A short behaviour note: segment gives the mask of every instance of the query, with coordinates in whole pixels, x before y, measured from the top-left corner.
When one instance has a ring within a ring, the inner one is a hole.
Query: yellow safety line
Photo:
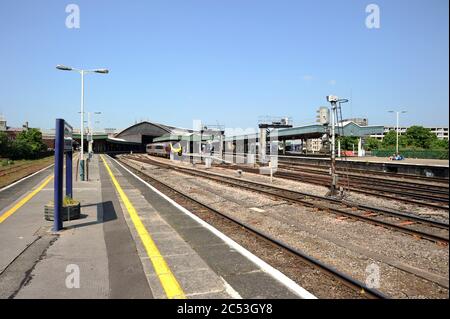
[[[11,208],[2,215],[0,217],[0,224],[5,221],[8,217],[15,213],[15,212],[32,198],[39,192],[53,179],[53,175],[51,175],[44,180],[40,186],[23,198],[18,202]]]
[[[113,183],[123,202],[139,235],[141,240],[152,263],[155,271],[159,279],[166,294],[169,299],[186,299],[185,294],[177,280],[161,254],[158,248],[139,217],[134,207],[126,195],[118,182],[112,172],[103,155],[100,155],[105,167],[109,174]]]

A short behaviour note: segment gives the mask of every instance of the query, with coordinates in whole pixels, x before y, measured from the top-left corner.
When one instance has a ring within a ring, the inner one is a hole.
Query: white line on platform
[[[222,281],[225,287],[225,291],[234,299],[243,299],[241,295],[225,280],[221,275],[220,278]]]
[[[182,206],[177,203],[172,199],[158,190],[128,169],[119,162],[108,155],[109,158],[113,160],[126,171],[139,180],[170,203],[221,239],[228,245],[240,253],[259,267],[265,272],[272,276],[275,279],[288,288],[300,297],[304,299],[316,299],[318,298],[300,286],[291,279],[278,270],[271,266],[261,259],[253,254],[217,229],[204,221],[194,214]]]
[[[55,164],[50,164],[50,165],[36,172],[21,179],[11,184],[0,189],[0,193],[1,192],[12,187],[25,180],[32,177],[33,176],[40,173],[41,172],[53,166]]]

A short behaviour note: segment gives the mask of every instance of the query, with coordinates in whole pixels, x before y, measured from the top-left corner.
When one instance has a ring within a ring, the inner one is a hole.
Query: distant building
[[[45,129],[40,129],[42,136],[42,140],[45,145],[46,143],[47,149],[54,149],[55,135],[55,129],[43,130]]]
[[[438,139],[443,140],[449,140],[449,128],[447,127],[425,127],[428,129],[434,134],[436,135]],[[384,133],[372,135],[370,136],[378,139],[381,140],[383,139],[385,134],[386,134],[390,131],[396,131],[396,127],[394,126],[385,126],[383,132]],[[406,134],[406,132],[409,127],[399,127],[399,134],[402,135]]]
[[[6,119],[2,116],[0,116],[0,131],[6,131],[7,129],[7,124]]]
[[[361,126],[368,126],[369,124],[368,118],[348,118],[350,119],[345,119],[340,122],[353,122],[358,125]]]
[[[430,128],[429,128],[432,133],[436,134],[437,138],[443,140],[449,140],[449,128],[447,127],[432,127]]]
[[[177,136],[190,134],[194,131],[156,123],[144,121],[133,125],[120,131],[114,128],[106,128],[102,130],[99,129],[92,132],[93,146],[93,152],[117,152],[144,151],[147,143],[152,143],[154,139],[161,138],[164,136]],[[41,129],[43,141],[50,149],[54,148],[55,129],[51,129],[45,130]],[[75,148],[79,147],[81,140],[80,128],[73,128],[73,138]],[[88,128],[85,127],[83,142],[87,150],[87,140]]]
[[[105,131],[103,132],[109,136],[113,136],[118,132],[116,128],[106,128],[103,130]],[[119,131],[121,131],[120,129]]]
[[[307,152],[311,152],[315,153],[320,152],[323,146],[322,139],[318,138],[313,138],[315,139],[307,139],[306,142],[306,148]]]
[[[9,140],[12,141],[16,139],[17,135],[21,132],[25,130],[28,130],[28,122],[24,122],[26,123],[21,127],[11,127],[7,126],[7,122],[5,117],[1,116],[0,117],[0,132],[5,132],[7,135]]]

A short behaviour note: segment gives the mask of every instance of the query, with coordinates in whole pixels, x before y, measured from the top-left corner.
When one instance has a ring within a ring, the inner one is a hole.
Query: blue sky
[[[448,125],[449,103],[449,24],[447,0],[390,0],[384,1],[340,0],[185,0],[109,1],[5,0],[0,2],[0,38],[2,43],[0,53],[0,113],[7,117],[9,125],[18,126],[28,120],[33,127],[51,128],[58,116],[79,127],[80,80],[76,73],[55,70],[56,63],[85,68],[106,67],[112,71],[107,75],[91,74],[86,77],[86,111],[102,111],[100,127],[123,128],[142,119],[191,128],[193,119],[200,119],[207,124],[219,123],[231,127],[254,127],[260,115],[289,115],[298,124],[312,123],[318,106],[326,105],[325,96],[331,94],[352,99],[350,104],[345,104],[344,117],[368,116],[371,124],[393,124],[395,120],[389,109],[404,109],[409,112],[402,116],[402,124]],[[381,29],[366,29],[366,5],[377,3],[381,10]],[[72,2],[80,6],[80,29],[66,29],[66,6]]]

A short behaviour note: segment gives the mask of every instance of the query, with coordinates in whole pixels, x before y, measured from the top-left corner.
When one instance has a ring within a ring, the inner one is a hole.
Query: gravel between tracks
[[[448,223],[449,221],[449,211],[446,209],[436,209],[409,204],[399,201],[391,200],[352,192],[348,192],[345,199],[358,203],[377,207],[403,211],[417,215],[421,217]],[[273,177],[273,185],[311,194],[316,195],[325,196],[328,191],[327,187],[296,181]],[[244,172],[241,174],[246,179],[258,182],[270,183],[270,176]],[[224,168],[213,166],[209,171],[236,177],[237,175],[236,171]],[[173,162],[169,162],[172,164],[179,165],[182,167],[192,167],[192,165],[187,163]],[[150,159],[168,163],[166,159],[155,157],[151,157]],[[196,167],[201,168],[205,166],[197,163]]]

